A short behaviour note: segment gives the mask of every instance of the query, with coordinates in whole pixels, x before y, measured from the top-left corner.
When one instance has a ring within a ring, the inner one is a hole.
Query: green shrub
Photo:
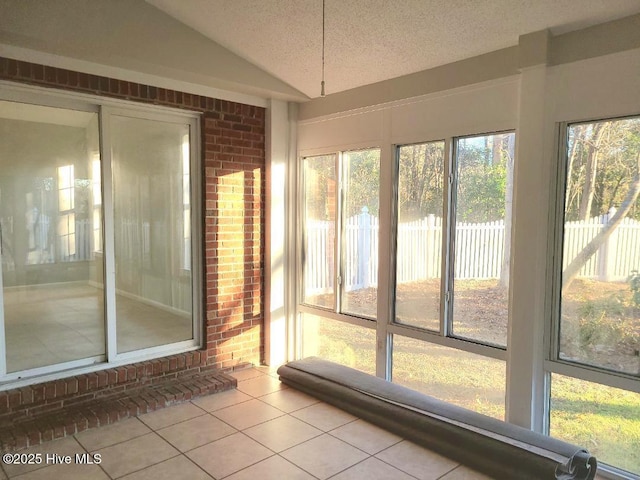
[[[632,297],[631,298],[633,303],[636,308],[640,308],[640,272],[637,270],[632,270],[630,275],[627,280],[629,282],[632,293]]]

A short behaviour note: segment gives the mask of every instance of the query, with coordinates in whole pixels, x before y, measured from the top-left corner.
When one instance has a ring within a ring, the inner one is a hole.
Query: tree
[[[398,208],[401,221],[410,221],[425,217],[430,214],[442,217],[443,205],[444,171],[444,142],[434,142],[423,144],[409,145],[401,147],[399,151],[400,163],[398,189]]]
[[[572,126],[569,131],[569,147],[566,188],[565,221],[577,220],[584,221],[593,216],[601,215],[615,207],[616,212],[602,229],[571,261],[563,273],[563,290],[568,287],[588,260],[595,254],[615,230],[625,217],[640,219],[640,185],[640,119],[624,119]]]
[[[511,237],[513,202],[514,163],[515,157],[515,134],[508,134],[506,139],[506,150],[505,154],[506,170],[505,199],[505,207],[504,228],[505,236],[504,243],[503,260],[500,273],[499,286],[504,289],[508,288],[509,280],[510,261],[511,251]]]
[[[597,123],[593,128],[593,132],[590,140],[584,143],[587,143],[586,154],[585,179],[583,186],[583,190],[580,205],[579,219],[586,221],[590,217],[596,185],[596,181],[598,169],[598,162],[602,146],[602,138],[609,125],[605,123]]]
[[[638,198],[640,193],[640,155],[638,155],[637,166],[638,164],[638,171],[630,185],[628,192],[620,207],[606,225],[579,253],[566,268],[563,274],[563,289],[567,288],[575,278],[582,267],[589,259],[600,247],[627,215]]]

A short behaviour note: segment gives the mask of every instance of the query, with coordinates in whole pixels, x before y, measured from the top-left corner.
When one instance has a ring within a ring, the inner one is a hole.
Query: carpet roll
[[[542,480],[546,479],[569,480],[593,480],[597,469],[597,460],[586,450],[579,447],[445,402],[359,371],[315,357],[294,361],[280,367],[278,373],[283,383],[361,418],[433,451],[499,480]]]

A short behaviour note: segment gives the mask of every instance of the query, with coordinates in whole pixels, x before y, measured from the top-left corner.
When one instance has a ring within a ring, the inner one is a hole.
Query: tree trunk
[[[499,286],[505,289],[509,286],[509,282],[511,243],[512,213],[513,207],[513,193],[514,171],[515,143],[515,135],[512,134],[506,137],[507,142],[506,169],[505,204],[504,235],[504,245],[503,258],[500,275]]]
[[[584,133],[585,129],[584,125],[578,125],[574,127],[575,134],[568,157],[568,161],[566,181],[566,188],[565,211],[568,212],[574,196],[576,194],[572,194],[573,188],[573,172],[578,152],[581,151],[581,146],[584,141]]]
[[[579,219],[585,221],[591,216],[591,211],[595,189],[595,185],[597,176],[598,162],[601,141],[604,130],[605,123],[597,123],[594,127],[591,143],[589,142],[584,185],[580,204]]]
[[[583,249],[566,268],[562,275],[563,279],[562,287],[563,291],[567,288],[575,278],[582,267],[589,259],[600,247],[617,227],[626,216],[633,206],[640,193],[640,154],[637,161],[638,169],[636,174],[630,185],[628,192],[617,211],[607,224]]]

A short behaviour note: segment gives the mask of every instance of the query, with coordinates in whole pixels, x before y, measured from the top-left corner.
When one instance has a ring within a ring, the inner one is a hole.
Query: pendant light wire
[[[322,65],[322,70],[321,91],[321,97],[325,97],[325,38],[325,0],[323,0],[322,7]]]

